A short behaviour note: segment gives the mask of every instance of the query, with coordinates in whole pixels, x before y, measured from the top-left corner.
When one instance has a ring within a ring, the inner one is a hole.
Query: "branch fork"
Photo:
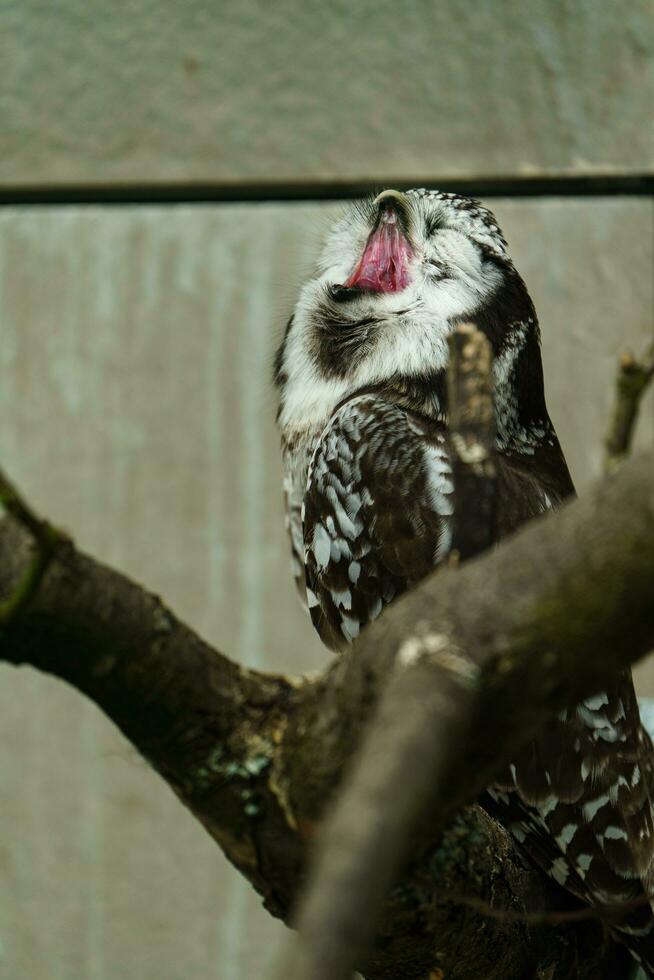
[[[208,645],[143,588],[80,552],[60,533],[36,515],[6,479],[0,478],[0,498],[14,519],[0,526],[0,595],[4,595],[0,657],[11,664],[28,664],[61,677],[94,700],[168,783],[263,897],[272,913],[300,924],[300,941],[287,951],[285,980],[350,977],[355,959],[368,980],[423,980],[428,974],[507,980],[546,974],[554,962],[557,976],[597,980],[622,975],[602,945],[602,929],[595,921],[563,922],[555,936],[531,918],[565,911],[566,894],[527,867],[504,831],[479,808],[468,805],[510,755],[557,711],[595,692],[612,674],[654,648],[651,596],[654,585],[654,454],[621,465],[616,477],[544,521],[536,521],[475,561],[443,569],[398,600],[321,677],[300,681],[240,668]],[[471,480],[456,487],[492,516],[493,475],[473,446],[467,415],[459,422],[452,404],[457,455]],[[455,544],[464,558],[483,545],[488,526],[481,521],[467,539],[465,526],[455,532]],[[482,348],[465,329],[455,336],[463,362]],[[487,916],[486,907],[517,910],[523,918]],[[484,387],[470,384],[479,405],[484,403]],[[460,895],[481,903],[476,909],[459,901]],[[304,882],[304,906],[297,900]]]

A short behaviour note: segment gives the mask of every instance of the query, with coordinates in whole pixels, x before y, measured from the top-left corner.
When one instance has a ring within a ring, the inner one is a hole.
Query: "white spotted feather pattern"
[[[368,393],[347,401],[334,415],[318,440],[308,471],[303,516],[304,562],[311,617],[325,643],[337,650],[357,637],[364,626],[376,618],[387,603],[430,571],[448,551],[451,532],[452,482],[443,423],[427,421],[401,407]]]
[[[651,905],[654,892],[654,817],[651,800],[654,783],[652,742],[641,724],[630,672],[621,672],[610,692],[601,692],[555,718],[548,729],[527,746],[488,792],[488,808],[497,816],[550,876],[582,899],[606,910],[606,918],[615,930],[630,938],[635,955],[651,959],[649,941],[641,954],[636,938],[654,937]]]

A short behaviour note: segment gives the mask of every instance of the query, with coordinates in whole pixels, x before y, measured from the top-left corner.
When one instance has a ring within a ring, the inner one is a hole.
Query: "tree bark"
[[[621,977],[624,952],[602,948],[600,925],[594,921],[536,928],[513,916],[490,918],[465,904],[470,898],[500,909],[548,912],[565,909],[570,899],[526,865],[502,830],[477,807],[466,807],[520,743],[530,738],[554,712],[598,690],[617,668],[633,662],[654,646],[651,599],[654,582],[654,454],[631,461],[587,497],[524,529],[495,551],[460,568],[441,570],[389,608],[352,649],[315,680],[290,679],[243,669],[208,646],[153,595],[65,543],[60,544],[32,597],[3,626],[1,658],[56,674],[97,702],[165,779],[257,889],[272,913],[288,919],[303,875],[307,850],[388,678],[415,669],[428,689],[440,682],[435,647],[459,651],[477,668],[472,726],[416,840],[405,871],[388,896],[373,948],[361,964],[368,980],[438,977],[522,978],[555,964],[557,977]],[[9,519],[0,527],[0,596],[10,598],[31,560],[30,536]],[[415,662],[400,653],[412,641],[423,652]]]

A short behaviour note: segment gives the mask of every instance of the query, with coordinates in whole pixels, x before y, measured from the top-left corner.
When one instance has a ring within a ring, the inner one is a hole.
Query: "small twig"
[[[512,921],[529,925],[557,925],[587,921],[594,919],[602,921],[613,911],[622,916],[627,912],[649,904],[648,896],[643,894],[630,901],[613,905],[589,906],[563,911],[536,911],[530,912],[496,908],[477,898],[448,894],[445,904],[451,903],[469,908],[488,918],[500,921]]]
[[[463,323],[449,338],[448,405],[452,468],[456,502],[453,520],[452,556],[455,562],[465,560],[480,553],[492,544],[496,530],[496,502],[495,431],[492,371],[492,350],[487,338],[472,323]]]
[[[622,354],[616,379],[615,403],[608,433],[605,442],[605,472],[613,472],[629,453],[641,400],[648,386],[654,377],[654,342],[639,361],[629,352]]]
[[[38,589],[50,561],[58,546],[64,539],[64,535],[36,514],[5,474],[0,469],[0,503],[4,509],[8,513],[30,533],[35,545],[33,554],[24,574],[13,592],[0,603],[0,628],[6,626],[26,605]]]

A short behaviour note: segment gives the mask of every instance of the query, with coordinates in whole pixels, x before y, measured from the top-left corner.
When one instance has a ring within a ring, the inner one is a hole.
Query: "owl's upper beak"
[[[388,189],[381,192],[373,201],[373,207],[377,207],[382,212],[390,209],[394,211],[405,220],[408,212],[409,199],[405,193],[392,189]]]
[[[407,200],[405,195],[396,190],[385,190],[373,202],[378,211],[377,220],[364,249],[362,256],[343,286],[344,290],[357,289],[378,292],[396,292],[405,288],[409,282],[409,265],[413,252],[405,231],[407,210]]]

